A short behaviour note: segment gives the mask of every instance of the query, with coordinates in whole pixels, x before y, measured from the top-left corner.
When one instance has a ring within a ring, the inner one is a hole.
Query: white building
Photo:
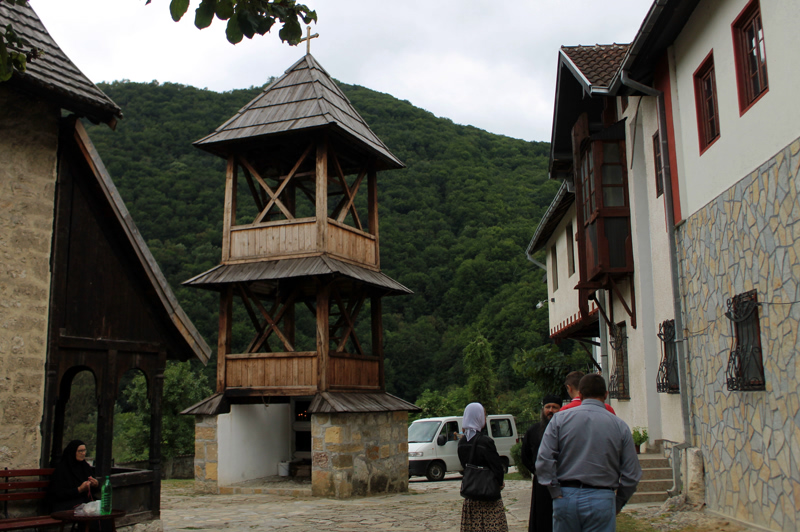
[[[800,4],[789,0],[739,0],[695,1],[658,0],[653,4],[632,44],[561,47],[550,162],[551,177],[565,182],[532,239],[528,254],[544,250],[547,258],[551,338],[595,337],[606,356],[613,408],[631,426],[647,426],[652,444],[659,440],[677,468],[676,456],[702,457],[705,470],[698,485],[710,510],[776,530],[797,530],[800,520],[800,405],[796,382],[799,366],[797,331],[800,321],[800,205],[797,198],[800,161],[800,108],[793,94],[800,80],[790,52],[800,49]],[[695,480],[683,474],[676,485]]]

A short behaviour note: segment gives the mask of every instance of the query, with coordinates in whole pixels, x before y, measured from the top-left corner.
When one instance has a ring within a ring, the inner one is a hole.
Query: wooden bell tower
[[[213,133],[194,144],[227,160],[221,264],[184,284],[220,292],[217,391],[233,403],[238,398],[312,396],[321,392],[384,392],[382,320],[381,297],[411,292],[380,272],[377,172],[404,167],[366,124],[327,73],[309,53]],[[249,331],[244,344],[241,331]]]

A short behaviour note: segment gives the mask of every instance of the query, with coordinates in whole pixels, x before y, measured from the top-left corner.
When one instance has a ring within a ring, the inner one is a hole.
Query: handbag
[[[472,463],[480,434],[476,434],[472,446],[469,458],[464,470],[460,493],[462,497],[469,499],[484,501],[498,501],[501,497],[501,491],[494,474],[490,468],[474,465]]]

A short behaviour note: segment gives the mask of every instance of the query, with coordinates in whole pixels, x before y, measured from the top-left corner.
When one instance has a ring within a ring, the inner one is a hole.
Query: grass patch
[[[515,473],[506,473],[504,476],[504,480],[526,480],[522,475],[522,474],[517,472]]]
[[[629,514],[620,513],[622,514],[617,515],[616,524],[616,532],[657,532],[657,530],[644,521],[640,520]]]

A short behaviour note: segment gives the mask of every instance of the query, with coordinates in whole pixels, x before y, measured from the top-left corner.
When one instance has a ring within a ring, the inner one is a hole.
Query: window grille
[[[609,382],[609,397],[617,399],[630,399],[628,372],[627,341],[627,336],[625,323],[612,327],[610,331],[610,343],[614,353],[613,365]]]
[[[666,320],[659,325],[659,330],[658,337],[662,343],[662,357],[657,376],[657,392],[676,394],[680,392],[677,356],[677,344],[675,340],[675,324],[674,320]]]
[[[756,290],[751,290],[729,299],[727,303],[728,310],[725,314],[731,323],[733,340],[733,344],[728,361],[727,372],[727,387],[729,391],[765,391],[765,383],[760,334],[757,309],[759,305]]]

